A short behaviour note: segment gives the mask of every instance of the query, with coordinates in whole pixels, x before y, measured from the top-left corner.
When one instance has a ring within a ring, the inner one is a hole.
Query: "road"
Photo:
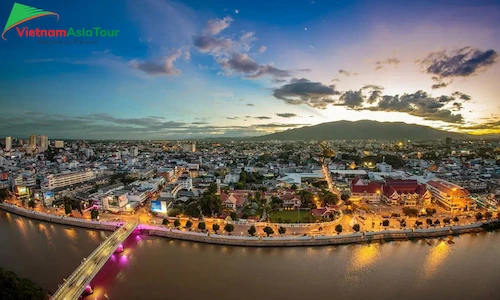
[[[137,220],[134,222],[129,222],[118,229],[110,236],[97,248],[91,253],[60,287],[56,292],[51,299],[55,300],[60,299],[78,299],[84,291],[93,278],[117,248],[135,229],[139,223]]]

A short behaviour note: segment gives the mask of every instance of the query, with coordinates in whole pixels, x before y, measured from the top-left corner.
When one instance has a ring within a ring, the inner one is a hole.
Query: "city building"
[[[425,185],[419,184],[417,180],[386,180],[383,190],[382,200],[388,205],[403,205],[405,206],[428,205],[431,203],[432,195],[427,189]]]
[[[438,204],[442,206],[447,210],[454,212],[467,211],[476,209],[476,203],[471,199],[469,191],[457,185],[447,181],[440,179],[432,180],[427,182],[427,187]]]
[[[54,143],[54,147],[57,148],[64,148],[64,141],[56,140]]]
[[[183,143],[181,146],[182,150],[185,152],[196,152],[196,144],[194,143]]]
[[[42,188],[46,190],[51,190],[61,188],[72,185],[80,183],[94,179],[96,176],[93,171],[87,170],[89,171],[81,171],[65,173],[55,174],[50,174],[46,176],[46,180],[42,184]]]
[[[12,138],[9,136],[5,138],[5,149],[6,151],[10,151],[12,148]]]
[[[33,135],[30,135],[29,143],[29,147],[32,149],[35,149],[37,146],[37,140],[36,136],[32,134]]]
[[[383,185],[379,183],[373,182],[369,182],[367,183],[363,180],[356,176],[351,182],[350,187],[351,192],[350,201],[355,202],[378,203],[380,202],[382,193]]]
[[[129,151],[130,151],[130,156],[135,157],[139,156],[138,155],[138,147],[134,146],[132,147],[131,147]]]
[[[47,151],[49,143],[48,136],[42,135],[40,135],[38,139],[39,141],[38,145],[40,153],[41,152]]]

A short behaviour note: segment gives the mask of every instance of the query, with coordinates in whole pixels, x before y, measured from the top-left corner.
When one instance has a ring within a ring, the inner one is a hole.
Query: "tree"
[[[217,224],[213,224],[212,227],[212,229],[216,234],[217,232],[220,228],[221,227]]]
[[[28,207],[32,208],[33,210],[36,206],[36,204],[34,200],[32,199],[31,198],[28,202]]]
[[[29,300],[48,299],[47,294],[42,288],[31,281],[25,278],[18,277],[15,273],[6,270],[0,267],[0,299],[20,299]]]
[[[337,224],[339,225],[336,225],[335,230],[339,235],[343,230],[343,228],[341,224]]]
[[[418,214],[418,209],[408,207],[404,207],[402,211],[404,212],[402,213],[408,216],[417,216]]]
[[[389,220],[384,220],[382,223],[384,227],[390,226],[388,225],[390,224]]]
[[[415,227],[419,227],[419,226],[423,225],[423,222],[422,222],[418,220],[416,220],[415,223]]]
[[[174,222],[174,227],[178,228],[178,226],[179,228],[181,224],[179,220],[179,219],[176,219]]]
[[[72,210],[71,204],[71,200],[68,196],[64,196],[63,199],[63,203],[65,211],[65,214],[71,214]]]
[[[254,236],[256,232],[256,229],[254,225],[253,225],[248,229],[248,233],[252,236]]]
[[[359,224],[355,224],[353,227],[353,229],[355,232],[359,232],[360,230],[360,225]]]
[[[274,231],[271,227],[267,226],[262,230],[268,235],[266,236],[268,236],[275,233],[274,232]]]
[[[489,212],[487,212],[484,214],[484,218],[488,220],[492,218],[492,216],[493,216],[491,212],[487,211]]]
[[[230,232],[234,231],[234,226],[231,224],[226,224],[224,228],[225,231],[229,233],[232,233]]]
[[[433,221],[432,223],[432,219],[428,218],[426,220],[426,224],[428,225],[432,225]]]
[[[342,194],[341,196],[341,200],[345,202],[348,200],[349,200],[350,196],[347,194]]]
[[[244,189],[244,184],[245,183],[240,182],[236,183],[234,187],[236,190],[240,190]]]
[[[188,220],[185,225],[185,227],[189,229],[190,228],[191,228],[193,224],[191,220]]]
[[[2,203],[8,196],[8,190],[6,189],[0,189],[0,203]]]
[[[406,228],[406,221],[405,220],[401,220],[400,222],[400,226],[404,228],[405,226]]]
[[[436,213],[436,209],[432,208],[426,208],[426,213],[428,216],[432,216]]]
[[[296,190],[298,189],[297,185],[295,184],[294,183],[291,187],[291,189],[295,191]]]
[[[437,218],[434,222],[434,225],[437,225],[435,226],[440,225],[440,222]]]
[[[451,222],[450,218],[444,218],[443,221],[444,224],[450,224]]]
[[[98,209],[95,208],[91,210],[91,219],[94,220],[98,219],[99,213]]]
[[[231,220],[236,221],[238,220],[238,217],[236,213],[235,212],[231,212],[230,215]]]
[[[278,233],[282,235],[286,233],[287,229],[284,227],[280,226],[278,230]]]
[[[479,213],[476,213],[475,218],[476,216],[476,220],[478,220],[478,221],[482,219],[483,219],[483,214],[481,212],[477,212]]]
[[[162,222],[162,225],[167,225],[171,222],[166,218],[164,218]]]
[[[459,219],[456,215],[453,219],[454,222],[459,222]]]
[[[198,225],[198,229],[199,229],[203,231],[207,230],[206,229],[206,225],[205,222],[199,222]]]

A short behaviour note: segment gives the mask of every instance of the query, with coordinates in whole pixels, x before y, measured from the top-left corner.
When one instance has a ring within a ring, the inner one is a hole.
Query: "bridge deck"
[[[86,287],[107,261],[117,248],[137,227],[139,223],[138,221],[133,221],[127,223],[118,229],[111,235],[85,259],[82,263],[58,289],[51,299],[56,300],[62,299],[67,300],[77,300],[82,294]]]

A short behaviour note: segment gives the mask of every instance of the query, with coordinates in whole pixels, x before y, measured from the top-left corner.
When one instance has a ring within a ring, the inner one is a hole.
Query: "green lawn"
[[[290,223],[295,223],[299,221],[303,223],[308,222],[309,216],[312,216],[311,215],[310,211],[305,211],[301,210],[299,213],[295,210],[285,210],[281,211],[277,211],[271,212],[269,217],[271,222]]]

